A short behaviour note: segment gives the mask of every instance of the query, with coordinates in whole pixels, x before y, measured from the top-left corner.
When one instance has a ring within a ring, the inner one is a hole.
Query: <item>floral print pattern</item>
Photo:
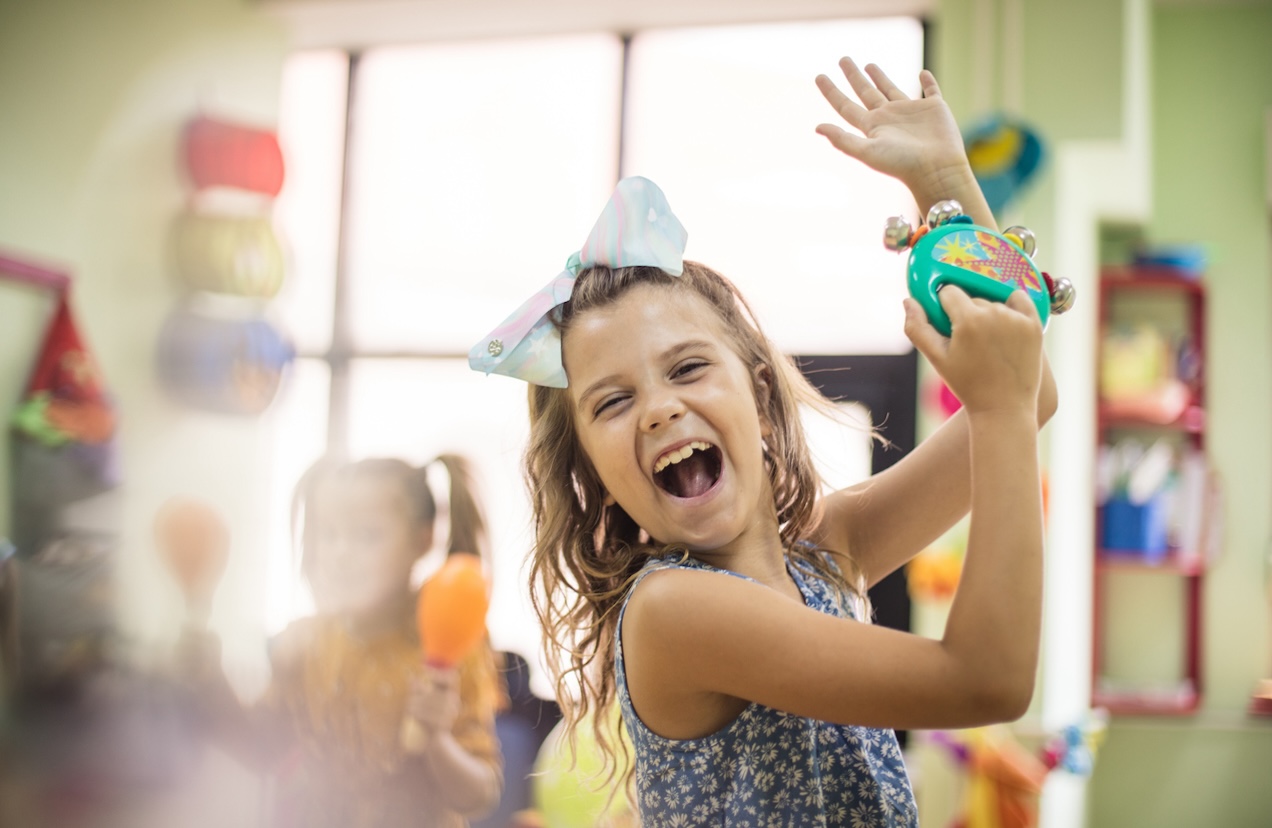
[[[720,731],[699,739],[673,740],[654,734],[637,717],[628,692],[621,640],[622,618],[632,591],[649,572],[670,568],[692,568],[738,575],[691,558],[670,557],[651,560],[634,582],[620,611],[616,661],[618,700],[636,754],[636,796],[643,828],[687,828],[691,826],[727,826],[731,828],[780,828],[845,826],[849,828],[897,828],[917,826],[917,809],[896,736],[891,730],[839,725],[797,716],[754,703]],[[788,558],[787,568],[810,608],[839,617],[857,618],[853,601],[805,567]]]

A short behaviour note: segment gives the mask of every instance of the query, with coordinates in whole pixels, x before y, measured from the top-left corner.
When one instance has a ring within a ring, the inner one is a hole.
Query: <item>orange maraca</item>
[[[489,606],[488,589],[480,558],[474,554],[452,553],[442,567],[422,586],[417,606],[417,622],[425,664],[437,668],[453,668],[479,644],[485,635],[485,617]],[[409,752],[420,752],[427,743],[427,735],[415,720],[409,716],[404,720],[400,736],[403,749]]]
[[[188,609],[195,620],[202,621],[210,608],[211,597],[228,561],[229,545],[229,529],[216,511],[203,502],[188,498],[172,498],[159,509],[154,522],[154,534],[160,555],[168,566],[184,595]]]

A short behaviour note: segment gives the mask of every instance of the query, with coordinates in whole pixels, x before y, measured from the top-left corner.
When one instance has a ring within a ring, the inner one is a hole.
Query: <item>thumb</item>
[[[949,340],[943,336],[930,324],[918,303],[910,297],[903,300],[906,315],[904,332],[919,352],[925,356],[934,366],[938,366],[943,359],[948,348]]]

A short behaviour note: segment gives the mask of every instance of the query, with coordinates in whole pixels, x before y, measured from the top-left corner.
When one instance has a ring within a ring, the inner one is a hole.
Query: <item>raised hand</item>
[[[821,74],[815,79],[819,90],[844,121],[862,134],[856,134],[830,122],[819,125],[816,131],[827,138],[837,149],[879,171],[897,178],[909,188],[924,211],[932,202],[945,198],[955,198],[965,202],[964,207],[978,223],[993,222],[986,209],[981,215],[979,190],[971,174],[960,131],[932,73],[925,70],[920,73],[922,98],[911,99],[877,66],[868,64],[864,73],[849,57],[839,60],[845,77],[860,101],[856,102],[841,91],[830,78]]]

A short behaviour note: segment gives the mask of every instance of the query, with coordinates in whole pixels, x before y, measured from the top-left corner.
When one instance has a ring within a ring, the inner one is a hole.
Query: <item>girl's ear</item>
[[[608,507],[616,505],[616,501],[610,493],[605,492],[603,499],[603,504]]]
[[[760,362],[753,368],[753,382],[756,394],[757,412],[760,418],[761,436],[768,439],[772,434],[772,424],[769,413],[772,397],[772,370],[767,364]]]

